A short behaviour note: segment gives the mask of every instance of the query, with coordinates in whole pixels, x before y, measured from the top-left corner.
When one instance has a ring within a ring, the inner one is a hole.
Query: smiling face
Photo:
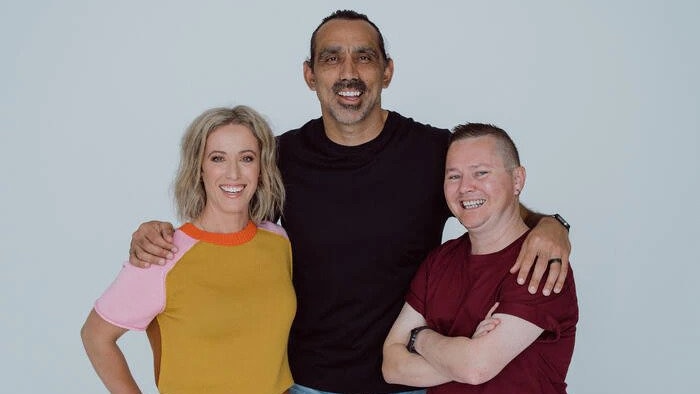
[[[515,220],[519,220],[519,208],[518,195],[524,186],[525,176],[524,168],[505,163],[503,151],[498,145],[498,140],[491,135],[472,138],[461,139],[452,143],[447,153],[444,192],[449,208],[454,215],[471,234],[486,231],[503,229]]]
[[[227,232],[220,226],[224,223],[237,223],[235,227],[248,222],[249,218],[249,204],[255,193],[260,173],[260,150],[258,142],[254,135],[246,126],[235,124],[229,124],[220,127],[211,132],[207,138],[202,163],[202,180],[206,195],[206,202],[201,215],[196,221],[208,231]]]
[[[312,59],[313,69],[309,63],[304,63],[304,76],[309,88],[315,91],[319,99],[324,120],[332,120],[341,125],[352,125],[360,123],[372,115],[381,115],[381,93],[383,88],[388,87],[393,73],[393,61],[384,61],[379,45],[377,32],[367,21],[357,20],[333,19],[322,25],[316,33],[315,53]]]

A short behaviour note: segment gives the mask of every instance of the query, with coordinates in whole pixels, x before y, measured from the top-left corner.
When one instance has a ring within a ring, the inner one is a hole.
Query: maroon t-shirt
[[[508,273],[519,253],[527,233],[502,250],[488,255],[470,255],[471,247],[468,234],[445,243],[430,254],[422,264],[412,282],[406,301],[427,320],[427,325],[442,335],[471,337],[480,321],[482,321],[495,302],[501,302],[496,312],[516,316],[531,322],[545,330],[538,339],[510,362],[496,377],[481,385],[474,385],[452,382],[428,389],[428,393],[549,393],[566,393],[565,377],[573,354],[578,308],[573,273],[570,269],[561,293],[543,297],[540,287],[535,295],[529,294],[527,287],[516,284],[516,275]]]

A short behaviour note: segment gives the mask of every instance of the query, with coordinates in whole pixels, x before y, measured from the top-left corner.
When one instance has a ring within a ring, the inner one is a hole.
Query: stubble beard
[[[346,125],[351,125],[359,123],[366,119],[369,112],[367,108],[363,108],[362,104],[352,105],[341,104],[337,104],[338,108],[331,107],[330,112],[331,116],[339,123]]]
[[[366,103],[365,100],[368,89],[367,84],[362,80],[358,78],[347,80],[348,79],[339,80],[333,85],[331,90],[335,98],[339,92],[346,89],[351,89],[359,91],[362,95],[361,100],[358,104],[344,104],[337,101],[332,103],[329,107],[331,116],[338,122],[345,125],[350,125],[359,123],[366,119],[373,103]]]

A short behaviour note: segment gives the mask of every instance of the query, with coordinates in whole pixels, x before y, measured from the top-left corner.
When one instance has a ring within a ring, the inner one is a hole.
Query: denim
[[[334,393],[325,391],[321,391],[297,384],[294,384],[289,390],[289,394],[341,394],[339,393]],[[409,391],[397,393],[394,394],[425,394],[427,390],[416,390],[414,391]]]

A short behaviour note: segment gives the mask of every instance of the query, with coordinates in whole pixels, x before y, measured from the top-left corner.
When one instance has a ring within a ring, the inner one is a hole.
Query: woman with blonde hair
[[[276,162],[276,143],[269,126],[257,112],[245,105],[232,108],[217,108],[206,111],[192,122],[182,139],[180,165],[175,181],[175,199],[179,218],[185,223],[173,234],[177,252],[161,266],[144,270],[125,263],[115,281],[96,302],[81,331],[85,349],[97,373],[111,393],[140,393],[116,340],[128,330],[146,330],[153,350],[156,382],[160,393],[283,393],[293,384],[287,360],[287,337],[297,307],[291,279],[291,246],[284,230],[272,222],[279,216],[284,200],[284,189]]]

